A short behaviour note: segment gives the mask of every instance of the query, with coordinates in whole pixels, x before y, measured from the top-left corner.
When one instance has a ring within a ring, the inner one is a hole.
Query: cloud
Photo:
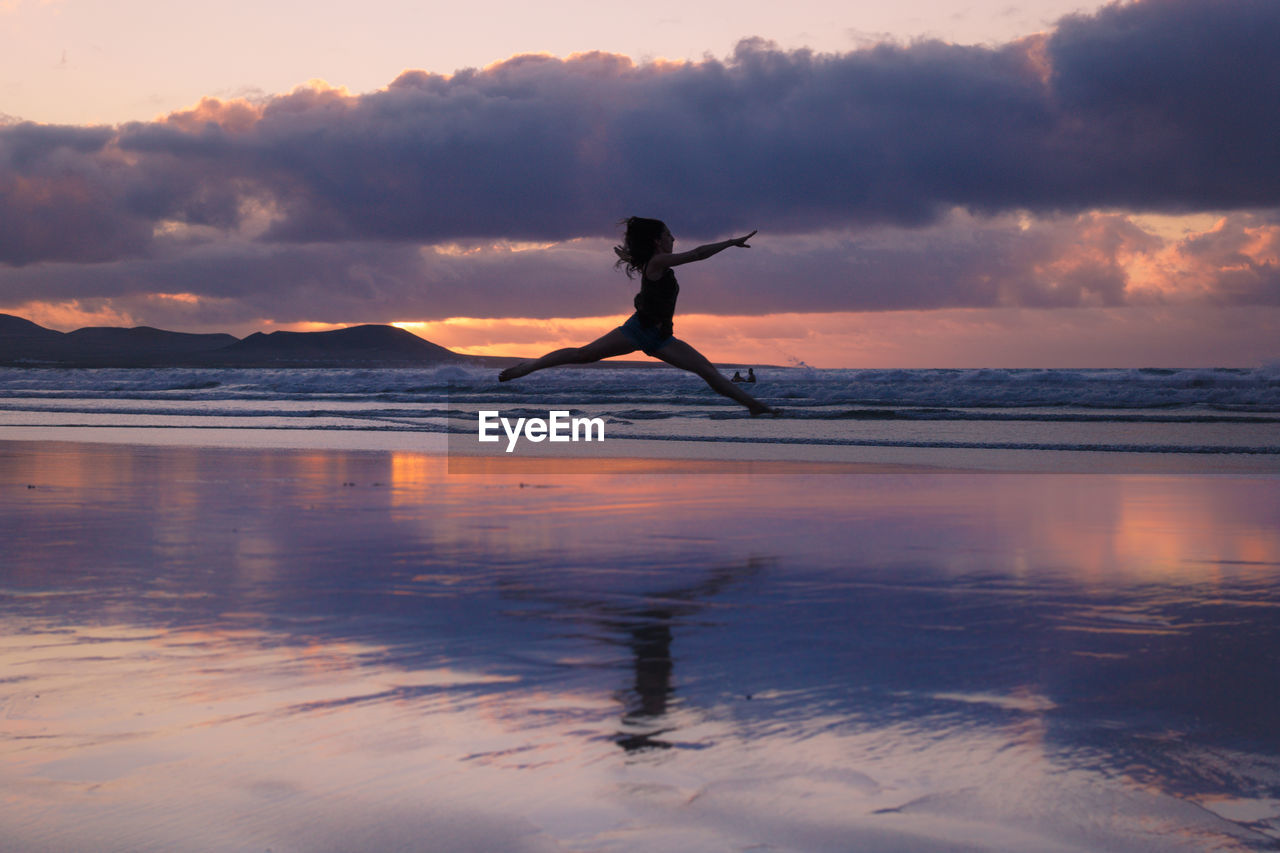
[[[0,259],[13,265],[51,258],[78,261],[106,260],[141,252],[150,242],[150,224],[121,210],[127,189],[118,161],[107,151],[115,135],[110,129],[45,126],[23,123],[0,127]]]
[[[1273,306],[1280,304],[1280,225],[1273,214],[1246,212],[1223,215],[1180,237],[1171,237],[1127,214],[1097,213],[1041,218],[1018,215],[983,218],[957,211],[927,228],[885,226],[786,236],[761,233],[750,250],[727,251],[712,262],[681,271],[680,314],[760,315],[991,308],[1102,308],[1197,304]],[[613,269],[609,240],[591,239],[537,245],[484,241],[423,246],[389,241],[293,244],[241,240],[188,244],[181,237],[154,256],[101,264],[43,263],[0,275],[0,306],[96,300],[149,324],[182,329],[217,321],[234,331],[264,324],[439,321],[454,317],[543,319],[627,314],[637,283]]]
[[[754,246],[682,272],[681,328],[711,331],[716,314],[735,318],[716,335],[724,352],[746,352],[757,339],[808,360],[806,327],[821,328],[819,347],[860,361],[859,329],[894,328],[904,341],[926,340],[942,327],[916,320],[930,312],[980,336],[981,323],[956,320],[975,308],[986,316],[1104,317],[1120,348],[1141,346],[1140,326],[1207,317],[1257,316],[1236,341],[1227,326],[1204,334],[1233,353],[1269,347],[1280,295],[1280,113],[1272,105],[1280,84],[1280,5],[1271,0],[1142,0],[1063,19],[1053,30],[1001,46],[960,46],[937,41],[869,45],[843,55],[780,50],[761,40],[746,40],[725,60],[637,64],[619,55],[526,56],[448,76],[407,71],[382,91],[356,95],[316,80],[282,96],[205,101],[159,120],[111,127],[62,127],[0,121],[0,309],[72,324],[76,318],[244,333],[264,327],[472,318],[454,343],[479,347],[577,340],[626,311],[637,285],[611,269],[617,219],[632,212],[665,217],[683,247],[760,227]],[[1032,348],[1037,335],[998,325],[988,333]],[[1190,226],[1178,234],[1143,213],[1164,213]],[[881,361],[906,363],[906,353],[881,342]],[[1120,352],[1099,338],[1086,344],[1100,359]],[[1080,338],[1083,320],[1055,338],[1064,346]],[[521,318],[527,327],[487,328],[502,318]],[[1152,331],[1151,346],[1173,345]]]
[[[740,253],[696,269],[696,282],[681,298],[682,310],[750,314],[838,311],[930,310],[954,308],[1090,308],[1209,302],[1239,305],[1275,305],[1280,266],[1280,225],[1270,213],[1242,212],[1221,216],[1210,228],[1173,240],[1128,214],[1095,212],[1038,218],[1022,215],[980,218],[955,210],[948,218],[925,228],[886,227],[785,238],[757,237],[751,255]]]
[[[7,264],[145,256],[156,248],[151,233],[166,221],[237,232],[259,211],[271,211],[261,240],[298,243],[365,240],[418,242],[484,238],[556,240],[609,234],[617,217],[633,211],[658,212],[698,235],[760,225],[776,233],[879,224],[931,224],[956,206],[978,212],[1076,212],[1097,208],[1173,211],[1270,207],[1280,204],[1280,113],[1272,107],[1280,82],[1280,6],[1271,0],[1144,0],[1064,19],[1053,32],[997,47],[965,47],[935,41],[870,47],[841,55],[779,50],[760,40],[744,41],[728,60],[637,65],[618,55],[528,56],[447,77],[412,70],[384,90],[357,96],[316,83],[259,103],[210,101],[164,120],[109,128],[47,128],[25,124],[0,128],[1,260]]]
[[[1193,283],[1216,302],[1233,305],[1263,305],[1280,306],[1280,220],[1273,214],[1266,217],[1225,217],[1209,231],[1187,237],[1178,245],[1178,254],[1186,260],[1183,275],[1185,280]]]

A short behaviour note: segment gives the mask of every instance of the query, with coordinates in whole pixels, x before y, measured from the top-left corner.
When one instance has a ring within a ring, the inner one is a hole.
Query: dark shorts
[[[673,339],[673,330],[671,326],[661,327],[649,325],[642,322],[637,315],[632,315],[619,329],[642,351],[651,356],[655,355],[655,351]]]

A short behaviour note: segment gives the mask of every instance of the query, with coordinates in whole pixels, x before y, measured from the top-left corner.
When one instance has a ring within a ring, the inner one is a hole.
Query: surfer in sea
[[[585,346],[561,349],[505,369],[499,375],[499,381],[509,381],[539,370],[562,365],[590,363],[640,350],[671,365],[694,373],[704,379],[713,390],[746,406],[752,415],[770,414],[776,411],[745,392],[727,379],[696,349],[673,335],[673,317],[679,289],[672,267],[707,259],[730,247],[749,248],[748,241],[756,232],[678,253],[674,252],[674,238],[663,221],[639,217],[625,219],[626,229],[622,245],[613,248],[619,259],[615,265],[624,268],[629,278],[639,272],[641,281],[640,290],[634,300],[635,312],[624,324]]]

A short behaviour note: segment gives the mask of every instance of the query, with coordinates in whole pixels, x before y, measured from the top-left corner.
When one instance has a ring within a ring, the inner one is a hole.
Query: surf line
[[[546,440],[552,442],[605,441],[604,422],[603,418],[571,418],[569,410],[553,410],[548,413],[548,418],[517,418],[514,423],[496,410],[483,410],[478,412],[478,442],[499,442],[503,436],[499,433],[499,426],[507,438],[506,453],[513,452],[520,438],[536,443]]]

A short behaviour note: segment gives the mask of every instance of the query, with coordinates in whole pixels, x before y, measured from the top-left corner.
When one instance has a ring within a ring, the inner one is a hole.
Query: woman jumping
[[[632,217],[627,219],[623,245],[613,248],[619,259],[616,265],[623,267],[630,278],[637,270],[641,276],[640,290],[634,300],[636,311],[624,324],[585,346],[561,349],[505,369],[499,375],[499,381],[508,381],[542,369],[568,364],[582,364],[631,353],[638,349],[671,365],[694,373],[703,378],[713,390],[746,406],[753,416],[776,411],[740,389],[728,380],[695,348],[673,336],[673,317],[679,289],[672,267],[706,259],[730,247],[750,248],[747,242],[757,231],[741,237],[701,246],[686,252],[674,253],[674,237],[661,220]]]

